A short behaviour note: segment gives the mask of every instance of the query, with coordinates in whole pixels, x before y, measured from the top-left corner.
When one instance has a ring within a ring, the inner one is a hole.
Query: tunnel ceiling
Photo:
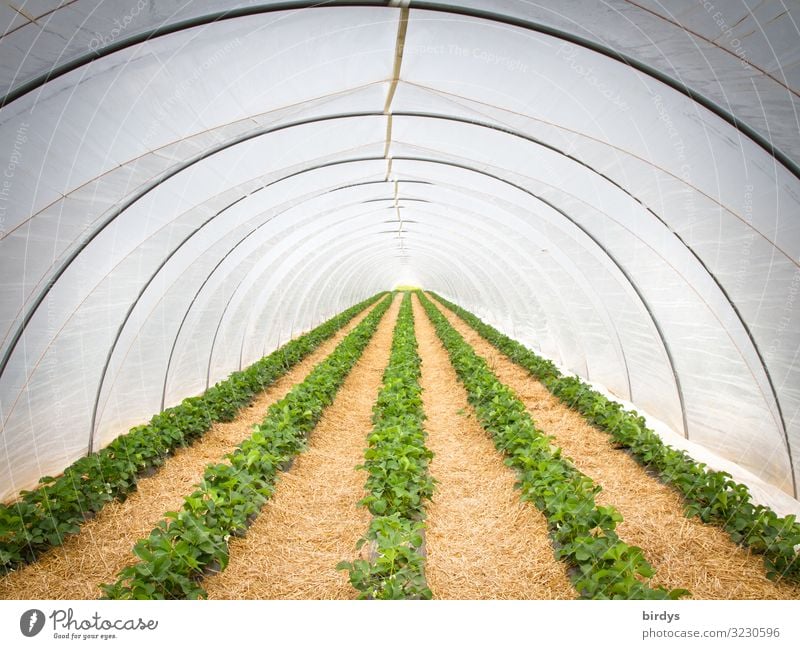
[[[462,304],[567,369],[598,383],[699,443],[796,497],[800,446],[800,297],[800,52],[799,5],[689,2],[423,2],[267,3],[73,0],[0,5],[0,146],[3,168],[0,184],[0,405],[3,445],[0,497],[11,496],[164,408],[202,390],[356,301],[401,283],[420,284]]]

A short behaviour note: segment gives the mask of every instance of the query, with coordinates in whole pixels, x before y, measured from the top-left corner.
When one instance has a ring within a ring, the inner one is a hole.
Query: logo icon
[[[44,626],[45,621],[45,617],[43,612],[37,609],[31,609],[24,612],[20,619],[20,629],[23,635],[27,637],[31,637],[35,636],[41,631]]]

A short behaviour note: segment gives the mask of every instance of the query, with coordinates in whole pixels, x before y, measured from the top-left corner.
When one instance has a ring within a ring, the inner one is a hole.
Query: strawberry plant
[[[135,427],[127,434],[117,438],[101,451],[79,459],[66,469],[61,477],[42,477],[38,489],[22,492],[19,501],[9,505],[0,505],[0,574],[6,573],[23,564],[31,562],[51,547],[61,545],[67,535],[77,533],[85,520],[93,516],[113,499],[123,500],[133,491],[142,475],[157,468],[178,448],[192,443],[201,436],[217,421],[229,421],[260,392],[273,383],[366,308],[385,294],[379,294],[348,309],[304,335],[297,338],[240,372],[236,372],[201,395],[185,399],[182,403],[155,415],[148,424]]]
[[[231,536],[242,535],[272,493],[279,473],[288,461],[304,449],[307,437],[363,352],[392,301],[390,295],[374,309],[336,348],[329,356],[315,367],[303,382],[294,386],[288,394],[269,408],[263,421],[254,427],[252,435],[226,457],[229,462],[207,465],[202,480],[193,493],[186,498],[180,512],[169,512],[148,537],[137,542],[132,551],[140,561],[121,570],[115,583],[102,585],[105,597],[111,599],[194,599],[207,596],[200,582],[207,572],[224,570],[228,563],[228,542]]]
[[[432,596],[424,577],[424,561],[421,551],[423,540],[425,504],[433,495],[434,481],[428,473],[428,465],[433,453],[425,447],[424,416],[419,382],[421,361],[417,350],[410,294],[405,293],[394,332],[389,363],[383,376],[383,384],[373,409],[373,429],[368,439],[369,446],[365,452],[365,463],[360,468],[367,471],[366,489],[369,493],[360,503],[374,515],[365,536],[358,543],[357,550],[368,543],[373,550],[370,559],[338,563],[337,569],[349,571],[350,582],[360,593],[360,599],[428,599]]]
[[[696,462],[684,451],[677,450],[665,444],[636,411],[626,411],[622,405],[607,398],[576,377],[563,376],[553,363],[541,357],[456,305],[434,294],[434,298],[454,313],[491,344],[542,382],[545,387],[564,403],[579,412],[596,427],[610,434],[616,444],[621,448],[627,449],[640,464],[656,471],[662,481],[675,487],[685,499],[687,516],[697,516],[704,522],[717,525],[726,531],[735,542],[763,554],[767,576],[772,580],[787,579],[800,582],[800,525],[793,515],[781,517],[767,507],[753,503],[751,494],[745,485],[735,482],[729,473],[709,469],[705,464]]]
[[[639,547],[630,546],[619,539],[615,528],[623,519],[615,508],[597,506],[595,496],[602,489],[561,455],[561,450],[553,446],[551,438],[538,429],[522,403],[510,389],[499,381],[482,359],[423,294],[417,294],[446,350],[481,424],[492,437],[497,448],[507,456],[506,463],[516,470],[523,499],[531,501],[546,517],[557,557],[569,564],[571,578],[582,598],[601,599],[677,599],[689,592],[682,589],[669,590],[651,586],[649,580],[655,574]]]
[[[421,553],[423,542],[424,522],[404,518],[398,513],[386,516],[375,516],[366,534],[359,542],[356,549],[361,549],[365,543],[372,543],[375,549],[374,554],[369,560],[359,559],[352,562],[339,562],[337,569],[349,571],[350,583],[360,592],[359,599],[429,599],[433,596],[427,585],[424,574],[424,559]]]

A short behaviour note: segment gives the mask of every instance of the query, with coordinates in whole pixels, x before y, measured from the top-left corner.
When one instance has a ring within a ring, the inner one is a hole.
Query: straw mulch
[[[501,380],[515,391],[525,404],[540,429],[555,438],[555,442],[580,470],[604,488],[597,499],[600,504],[616,506],[625,519],[617,530],[625,542],[641,547],[657,572],[653,582],[672,588],[688,588],[695,599],[800,599],[800,587],[785,582],[775,583],[766,578],[762,557],[735,544],[725,532],[715,526],[703,524],[698,518],[688,519],[683,515],[683,500],[677,491],[650,475],[626,452],[613,446],[609,435],[592,426],[579,414],[558,401],[543,385],[485,341],[451,312],[439,306],[451,323],[489,364]]]
[[[523,503],[514,487],[515,478],[476,419],[467,401],[466,395],[432,326],[415,298],[414,305],[416,329],[422,361],[423,398],[426,415],[427,445],[435,454],[429,469],[438,482],[433,501],[427,507],[427,580],[435,598],[447,599],[573,599],[577,596],[566,574],[565,565],[555,559],[544,517],[532,505]]]
[[[261,394],[231,422],[216,424],[191,446],[180,449],[152,476],[141,480],[136,491],[123,503],[111,502],[93,519],[84,524],[80,533],[67,539],[65,544],[48,552],[37,561],[16,571],[0,580],[0,599],[95,599],[102,595],[98,584],[112,582],[121,569],[135,560],[130,550],[137,540],[148,535],[165,512],[179,509],[185,498],[199,481],[207,464],[219,461],[250,435],[253,425],[261,421],[268,407],[287,393],[293,385],[303,380],[313,367],[333,351],[338,342],[365,317],[371,308],[355,318],[344,328]]]
[[[231,560],[226,570],[204,581],[211,599],[353,599],[357,593],[349,584],[347,572],[334,569],[338,562],[356,558],[356,544],[369,525],[370,513],[356,504],[364,495],[365,473],[354,468],[363,462],[367,436],[372,428],[372,408],[382,383],[382,375],[388,363],[393,331],[400,303],[396,298],[365,351],[342,385],[334,401],[325,411],[309,438],[309,448],[299,455],[290,469],[280,476],[274,493],[244,537],[232,539],[230,545]]]

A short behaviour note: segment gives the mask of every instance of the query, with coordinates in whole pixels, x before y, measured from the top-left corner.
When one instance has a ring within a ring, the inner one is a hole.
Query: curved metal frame
[[[598,302],[592,292],[587,290],[587,280],[583,272],[575,266],[567,267],[559,263],[560,267],[569,274],[576,288],[592,306],[602,324],[617,343],[610,342],[611,347],[617,352],[630,397],[631,391],[631,385],[627,362],[616,325],[611,319],[607,307]],[[546,274],[542,272],[541,279],[547,283],[550,294],[566,320],[574,320],[571,316],[573,309],[569,308],[559,294],[556,288]],[[576,340],[580,346],[580,356],[583,360],[584,371],[587,380],[592,380],[588,365],[589,355],[586,351],[588,347],[579,327],[575,328],[570,327]],[[530,263],[540,266],[532,255],[519,253],[523,259],[527,258]],[[471,210],[459,209],[462,214],[469,214],[479,221],[479,215]],[[536,228],[521,217],[511,214],[512,217],[524,223],[535,230]],[[419,213],[442,217],[434,213],[419,209]],[[436,203],[446,207],[457,208],[449,203]],[[560,351],[562,363],[566,354]],[[428,227],[428,223],[418,224],[422,227]],[[517,245],[515,241],[508,245]],[[510,214],[504,209],[503,213]]]
[[[585,48],[622,63],[655,79],[686,96],[718,116],[753,141],[782,164],[796,178],[800,179],[800,166],[789,156],[776,147],[753,128],[720,105],[677,79],[649,65],[606,45],[539,22],[517,18],[492,11],[451,5],[423,0],[407,0],[407,8],[462,16],[490,21],[544,34]],[[151,39],[208,24],[236,18],[282,11],[326,7],[378,7],[399,10],[399,6],[388,0],[341,0],[332,5],[306,0],[296,0],[267,5],[253,5],[216,12],[166,25],[116,41],[96,50],[91,51],[49,71],[10,91],[0,99],[0,109],[48,82],[98,59]]]
[[[99,225],[61,264],[34,301],[16,331],[0,363],[0,375],[4,371],[25,328],[51,289],[78,255],[111,223],[129,207],[167,179],[194,164],[218,152],[257,137],[301,125],[337,119],[384,116],[381,112],[365,112],[323,116],[263,129],[234,138],[181,163],[161,174],[127,199],[107,216]],[[639,199],[623,188],[617,183],[587,164],[550,145],[525,134],[497,125],[464,118],[416,112],[396,112],[394,117],[414,117],[452,121],[496,130],[545,147],[569,158],[611,183],[640,204],[666,227],[665,222]],[[669,230],[703,267],[717,286],[731,307],[749,338],[770,386],[780,421],[789,456],[790,464],[793,468],[789,439],[782,410],[771,375],[749,328],[735,305],[716,277],[699,258],[692,248],[678,235]],[[679,388],[685,434],[689,435],[682,392]],[[647,309],[662,341],[666,345],[663,334],[648,305]],[[568,218],[564,212],[540,197],[531,194]],[[677,386],[679,382],[670,351],[668,352]],[[362,158],[351,161],[379,160],[383,158]],[[628,282],[635,286],[627,272],[623,271]],[[641,301],[643,297],[637,287],[633,288]],[[793,484],[796,492],[796,479],[792,468]],[[436,160],[419,158],[421,161],[436,162]],[[622,269],[615,259],[615,266]],[[592,240],[599,246],[598,242],[589,235]],[[607,256],[608,250],[602,249]]]
[[[239,367],[241,368],[243,363],[242,362],[243,347],[244,343],[244,338],[241,343],[242,347],[240,350],[240,358]],[[627,371],[626,364],[624,358],[624,351],[620,349],[619,351],[623,354],[623,366]],[[515,215],[511,215],[515,218],[522,220],[523,218]],[[563,310],[565,314],[569,311],[565,308]],[[394,200],[392,199],[378,199],[381,200]],[[611,324],[612,328],[614,328],[613,322]],[[220,324],[218,321],[217,328]],[[400,199],[403,200],[410,200],[408,199]],[[617,336],[618,339],[618,333]],[[213,346],[212,349],[213,352]]]
[[[231,294],[228,299],[215,328],[209,353],[209,358],[207,366],[206,379],[206,389],[210,388],[210,379],[214,350],[219,332],[225,315],[237,292],[239,287],[237,287]],[[365,181],[367,182],[357,183],[349,186],[350,188],[355,187],[359,187],[374,184],[385,184],[387,181]],[[312,196],[309,200],[325,194],[337,190],[328,190]],[[240,352],[239,365],[239,370],[242,371],[242,357]],[[389,199],[372,199],[375,200],[391,200]]]
[[[688,437],[688,424],[684,399],[682,389],[671,350],[662,330],[649,304],[644,297],[641,291],[630,275],[616,259],[597,239],[565,212],[545,199],[519,185],[488,172],[464,165],[451,162],[419,157],[405,156],[394,156],[393,159],[417,161],[456,167],[484,175],[506,184],[538,200],[560,214],[585,235],[608,257],[630,285],[647,313],[660,339],[668,361],[679,399],[684,430],[684,434]],[[383,160],[379,157],[370,157],[366,158],[343,160],[324,163],[321,167],[325,167],[356,162]],[[282,178],[273,181],[270,185],[290,177],[320,168],[318,165],[302,171],[296,171]],[[199,293],[198,290],[181,322],[181,328],[188,315],[188,311]],[[166,378],[162,395],[162,410],[166,391]],[[173,354],[177,336],[170,351],[170,361]],[[209,280],[210,276],[205,281],[203,285]],[[214,269],[218,267],[221,260]]]
[[[180,241],[164,258],[151,273],[128,308],[118,328],[107,354],[98,383],[94,405],[92,411],[88,449],[89,453],[93,452],[94,441],[99,405],[107,373],[117,345],[128,322],[139,302],[157,276],[167,263],[182,249],[184,245],[206,226],[229,209],[262,189],[262,188],[246,193],[229,203],[205,220],[200,223]],[[328,188],[310,198],[314,198],[334,190]],[[370,183],[357,183],[351,186],[358,186]],[[275,214],[273,219],[281,214]],[[211,360],[209,359],[209,373]]]
[[[34,301],[14,334],[0,362],[1,377],[26,326],[51,289],[73,261],[91,242],[103,230],[129,207],[160,184],[189,167],[219,152],[243,142],[286,129],[325,121],[366,117],[382,117],[383,113],[372,111],[316,117],[262,129],[230,139],[187,160],[158,176],[123,202],[104,219],[96,228],[61,264]],[[751,331],[738,309],[722,286],[718,279],[690,246],[676,233],[670,229],[664,220],[638,198],[607,176],[586,163],[554,146],[523,133],[498,125],[465,118],[417,112],[395,112],[394,117],[408,117],[436,119],[477,126],[500,132],[546,148],[575,162],[619,189],[656,218],[690,253],[697,260],[712,279],[736,315],[751,343],[767,379],[778,413],[783,434],[788,446],[788,433],[775,386],[768,368]],[[276,182],[304,172],[300,171],[288,176],[279,178]]]
[[[242,339],[241,344],[243,345],[246,338],[247,331],[251,329],[251,322],[254,320],[258,321],[258,314],[262,311],[257,311],[251,310],[248,318],[248,322],[242,329]],[[302,283],[302,272],[292,272],[292,283]],[[265,301],[260,297],[254,301],[258,306],[257,308],[263,310]],[[367,256],[362,254],[359,258],[359,264],[363,264],[367,258],[373,259],[376,255]],[[320,273],[324,276],[327,275],[326,283],[333,282],[334,273]],[[320,235],[319,232],[313,232],[305,238],[308,240]],[[326,268],[332,265],[340,264],[340,261],[335,260],[331,260]],[[465,267],[462,272],[466,273],[471,272],[471,269]],[[364,214],[360,214],[357,218],[364,216]],[[374,243],[371,243],[372,249],[374,249]],[[249,273],[255,272],[252,268]],[[491,260],[486,263],[493,263]],[[380,233],[371,233],[375,235]],[[355,239],[354,244],[358,242]],[[263,289],[261,294],[265,293]],[[355,217],[347,217],[349,219]],[[308,292],[308,285],[306,289]]]

